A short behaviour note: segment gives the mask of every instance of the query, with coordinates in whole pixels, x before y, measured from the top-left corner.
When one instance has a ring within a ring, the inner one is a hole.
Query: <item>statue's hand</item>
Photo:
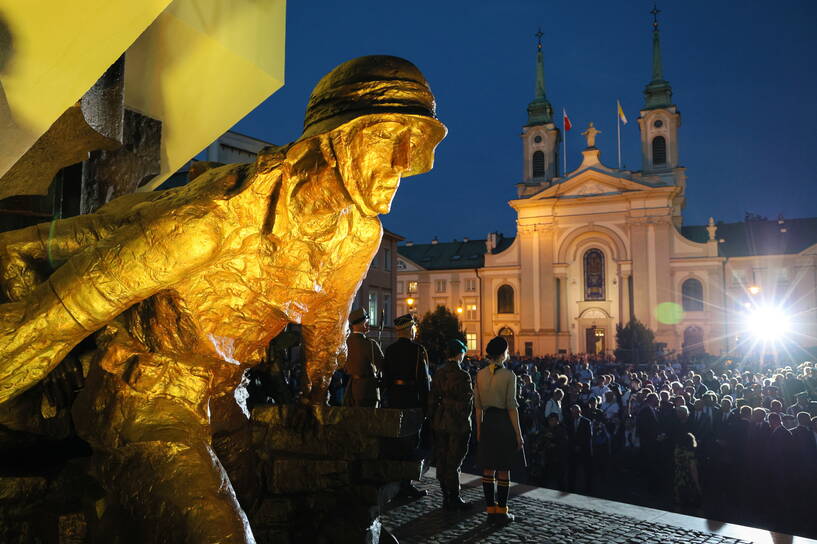
[[[6,232],[0,235],[0,296],[7,301],[15,301],[20,300],[33,291],[36,287],[47,279],[50,270],[43,254],[41,245],[34,229],[24,229],[17,231]]]

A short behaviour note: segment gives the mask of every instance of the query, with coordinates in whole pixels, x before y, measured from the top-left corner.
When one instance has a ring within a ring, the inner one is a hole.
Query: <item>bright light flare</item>
[[[790,330],[791,322],[789,318],[782,309],[774,307],[758,307],[747,315],[746,322],[746,329],[756,338],[766,342],[779,340],[787,334]]]

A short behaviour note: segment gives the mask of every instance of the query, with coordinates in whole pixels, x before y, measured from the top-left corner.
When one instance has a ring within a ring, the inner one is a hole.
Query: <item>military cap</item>
[[[354,310],[350,313],[349,319],[349,323],[352,325],[362,322],[368,319],[368,315],[364,308],[359,308]]]
[[[501,336],[497,336],[490,341],[486,347],[486,351],[490,358],[494,358],[498,357],[504,353],[509,347],[507,340]]]
[[[394,325],[396,330],[400,330],[408,328],[411,326],[416,324],[416,320],[414,318],[411,314],[404,314],[394,319]]]
[[[449,339],[447,343],[447,351],[449,357],[453,357],[461,353],[467,353],[467,347],[461,340],[457,339]]]

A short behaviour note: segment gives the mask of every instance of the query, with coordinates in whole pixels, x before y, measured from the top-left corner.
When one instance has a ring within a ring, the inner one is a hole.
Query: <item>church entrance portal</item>
[[[514,333],[509,327],[505,327],[500,330],[498,335],[504,338],[508,342],[509,350],[509,355],[514,355],[515,351],[514,350]]]
[[[586,329],[586,354],[601,354],[605,352],[605,329],[596,327],[595,326]]]

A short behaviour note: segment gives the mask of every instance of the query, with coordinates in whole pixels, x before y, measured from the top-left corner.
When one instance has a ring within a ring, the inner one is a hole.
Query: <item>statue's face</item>
[[[435,148],[445,135],[446,128],[436,120],[424,117],[393,114],[380,114],[362,117],[344,126],[344,137],[335,139],[334,143],[345,184],[352,198],[365,214],[372,215],[388,213],[401,178],[429,171],[433,165]],[[338,145],[343,145],[346,149],[338,149]]]

